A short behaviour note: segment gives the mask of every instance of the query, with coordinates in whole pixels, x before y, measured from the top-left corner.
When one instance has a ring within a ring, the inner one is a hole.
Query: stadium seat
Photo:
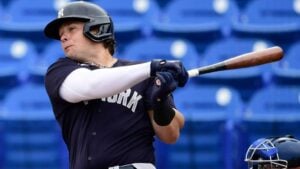
[[[169,161],[170,169],[178,168],[205,168],[216,169],[223,168],[229,169],[231,166],[232,155],[232,150],[227,150],[231,143],[231,136],[234,132],[232,125],[234,122],[240,115],[243,105],[239,95],[236,91],[230,88],[222,86],[201,86],[193,84],[190,84],[183,89],[175,91],[174,96],[177,109],[184,114],[187,123],[181,132],[181,136],[179,142],[169,147]]]
[[[2,31],[23,32],[30,32],[41,31],[43,30],[45,25],[51,20],[56,17],[57,13],[57,9],[59,9],[63,4],[64,6],[63,0],[61,1],[46,0],[46,1],[33,0],[29,3],[25,0],[14,0],[7,5],[7,10],[8,16],[6,20],[2,21],[0,28]]]
[[[47,23],[53,19],[57,17],[57,9],[64,5],[68,0],[42,0],[44,1],[36,0],[32,0],[29,2],[26,0],[13,0],[7,5],[6,10],[6,15],[2,21],[1,19],[0,29],[0,33],[2,36],[13,37],[15,38],[20,37],[27,39],[33,42],[37,47],[41,51],[48,39],[44,36],[43,30]]]
[[[5,13],[3,5],[1,1],[0,2],[0,18],[3,19],[4,17],[4,13]]]
[[[188,41],[183,39],[169,38],[157,38],[154,37],[150,38],[142,38],[132,43],[127,45],[126,49],[121,57],[125,59],[135,60],[148,61],[154,59],[180,60],[181,60],[187,69],[195,68],[195,67],[199,66],[200,58],[197,52],[195,47],[192,43]]]
[[[243,145],[239,152],[243,153],[246,152],[247,148],[252,142],[258,138],[269,136],[287,135],[288,134],[293,135],[296,137],[300,137],[299,124],[300,126],[300,106],[299,102],[300,90],[299,86],[290,87],[284,86],[270,86],[259,91],[253,96],[246,108],[240,124],[241,134],[239,138],[241,139],[239,143]],[[243,159],[237,160],[242,162]],[[241,158],[245,157],[243,155]]]
[[[35,58],[37,58],[37,54],[35,50],[35,48],[33,44],[25,40],[21,39],[5,38],[1,38],[0,43],[0,61],[1,59],[0,66],[0,96],[1,100],[8,91],[10,89],[16,86],[27,79],[28,71],[28,65],[32,63]]]
[[[145,35],[149,33],[149,22],[153,16],[157,13],[159,9],[155,1],[151,0],[121,0],[123,1],[117,0],[90,0],[99,5],[105,9],[112,18],[114,25],[116,34],[116,38],[118,43],[118,48],[119,52],[122,52],[128,42]]]
[[[279,62],[273,66],[273,82],[278,85],[296,85],[296,86],[300,84],[300,64],[299,60],[300,46],[300,41],[299,41],[295,43],[291,45],[291,46],[287,51],[283,59]]]
[[[0,115],[0,118],[3,129],[3,136],[1,141],[3,145],[3,155],[4,168],[11,169],[15,169],[19,168],[26,169],[36,169],[40,168],[53,169],[62,169],[63,161],[68,159],[62,159],[65,157],[61,150],[63,149],[63,145],[59,128],[52,111],[51,105],[43,85],[28,83],[14,89],[8,93],[4,100],[3,109]]]
[[[241,0],[243,1],[239,0],[231,0],[235,2],[239,9],[239,11],[243,11],[251,1],[254,1],[252,0]]]
[[[30,80],[34,82],[40,83],[44,83],[44,76],[47,70],[47,68],[59,58],[62,57],[64,57],[64,53],[61,47],[61,45],[59,41],[52,41],[46,45],[43,51],[40,55],[40,57],[36,59],[32,65],[31,65],[29,70]]]
[[[175,0],[155,0],[161,10],[164,10],[165,8],[166,7],[173,1]]]
[[[165,8],[159,16],[152,21],[152,25],[153,31],[155,36],[171,36],[187,38],[198,44],[197,48],[201,52],[205,46],[205,44],[209,43],[229,33],[229,25],[231,17],[235,17],[238,10],[236,6],[233,1],[227,0],[202,0],[200,4],[198,0],[174,0]]]
[[[243,12],[238,19],[234,20],[232,24],[233,33],[243,36],[247,36],[264,38],[268,38],[277,43],[283,45],[287,45],[295,40],[299,40],[300,25],[299,18],[300,14],[299,1],[297,0],[260,0],[252,0],[247,6]]]
[[[225,71],[215,72],[207,74],[201,75],[195,79],[201,84],[220,85],[220,84],[225,85],[231,86],[240,92],[243,99],[246,103],[255,90],[259,89],[270,82],[271,64],[267,64],[269,65],[264,65],[248,68]],[[204,53],[202,64],[207,65],[213,64],[233,57],[254,51],[256,51],[267,48],[273,46],[271,42],[261,39],[239,38],[235,38],[234,37],[223,39],[218,41],[209,46]]]

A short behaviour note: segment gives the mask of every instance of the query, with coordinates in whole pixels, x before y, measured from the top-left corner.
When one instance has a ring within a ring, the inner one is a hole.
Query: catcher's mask
[[[291,136],[283,136],[285,137],[280,137],[262,138],[257,140],[250,145],[246,153],[245,161],[248,163],[248,169],[284,169],[296,167],[300,166],[300,141],[296,139]]]
[[[113,23],[111,19],[108,15],[106,11],[100,7],[94,4],[87,2],[82,1],[73,2],[69,3],[59,10],[57,18],[53,20],[45,26],[44,32],[47,37],[55,39],[60,40],[59,31],[60,26],[67,21],[81,21],[85,22],[83,32],[86,37],[93,41],[98,42],[102,42],[108,39],[114,39],[114,32]]]

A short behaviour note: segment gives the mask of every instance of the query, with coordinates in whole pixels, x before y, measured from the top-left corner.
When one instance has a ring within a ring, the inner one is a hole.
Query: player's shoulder
[[[77,65],[77,61],[76,63],[75,61],[70,59],[71,58],[63,57],[61,58],[60,58],[53,63],[48,67],[47,72],[48,72],[55,69],[69,65],[72,66],[70,65],[75,65],[73,66]]]

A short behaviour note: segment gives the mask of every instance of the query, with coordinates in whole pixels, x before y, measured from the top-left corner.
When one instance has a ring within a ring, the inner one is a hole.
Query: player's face
[[[88,39],[83,35],[83,30],[84,24],[83,22],[75,21],[71,21],[65,23],[60,27],[59,32],[61,42],[63,50],[66,56],[76,60],[83,61],[88,61],[88,56],[89,58],[92,53],[94,48],[95,43],[94,43]]]

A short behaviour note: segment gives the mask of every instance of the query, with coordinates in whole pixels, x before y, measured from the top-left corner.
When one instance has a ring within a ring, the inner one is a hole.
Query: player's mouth
[[[66,51],[67,51],[73,46],[71,45],[67,46],[63,49]]]

